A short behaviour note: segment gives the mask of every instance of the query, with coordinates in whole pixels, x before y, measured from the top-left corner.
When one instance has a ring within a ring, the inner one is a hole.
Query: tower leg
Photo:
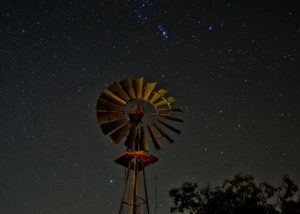
[[[137,203],[138,184],[139,180],[138,182],[138,160],[135,156],[134,164],[134,168],[133,181],[133,194],[131,206],[131,210],[130,214],[138,214],[137,211],[138,210]]]
[[[147,214],[150,214],[149,204],[148,197],[147,188],[146,177],[144,167],[143,170],[143,174],[144,188],[145,194],[146,204],[147,210]]]
[[[127,190],[128,182],[128,180],[130,172],[131,162],[128,163],[128,167],[125,171],[124,178],[124,187],[122,195],[122,197],[119,210],[118,214],[122,214],[123,212],[123,205],[125,202],[125,198]]]

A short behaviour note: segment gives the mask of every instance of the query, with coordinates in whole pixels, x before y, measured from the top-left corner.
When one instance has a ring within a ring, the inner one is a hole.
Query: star
[[[164,25],[158,25],[159,30],[162,36],[163,40],[167,40],[169,38],[168,33],[163,26]]]

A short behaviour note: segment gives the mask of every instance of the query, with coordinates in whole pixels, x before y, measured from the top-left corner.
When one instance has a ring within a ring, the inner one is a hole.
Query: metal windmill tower
[[[128,150],[114,160],[115,162],[125,167],[124,186],[119,210],[119,214],[127,213],[134,214],[139,214],[143,205],[147,214],[151,213],[150,212],[147,191],[147,186],[145,172],[145,167],[152,164],[156,163],[159,159],[149,154],[150,147],[148,141],[149,134],[156,149],[162,149],[160,139],[164,138],[171,143],[175,142],[164,129],[165,128],[179,134],[179,130],[173,126],[170,122],[183,122],[183,120],[172,116],[177,112],[181,112],[181,109],[170,106],[176,99],[173,97],[165,97],[167,90],[165,89],[154,90],[158,82],[153,82],[143,83],[143,77],[131,81],[127,78],[119,82],[115,82],[102,92],[97,101],[97,120],[100,125],[102,130],[105,135],[109,134],[112,140],[117,144],[123,141]],[[144,196],[140,196],[138,191],[141,178],[143,182]]]

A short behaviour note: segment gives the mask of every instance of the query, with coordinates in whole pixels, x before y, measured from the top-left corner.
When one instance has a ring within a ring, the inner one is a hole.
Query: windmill
[[[125,213],[125,205],[130,214],[141,214],[140,209],[143,204],[146,209],[146,213],[150,214],[147,190],[145,171],[146,166],[156,163],[159,159],[149,153],[150,148],[149,139],[153,142],[153,146],[157,149],[162,149],[161,141],[162,137],[171,143],[175,142],[165,130],[169,130],[180,135],[180,131],[172,125],[173,122],[183,122],[183,120],[174,116],[175,113],[181,112],[181,108],[175,108],[171,105],[177,100],[173,96],[166,97],[168,90],[164,89],[154,90],[158,82],[152,82],[144,83],[143,77],[132,80],[126,79],[119,82],[115,82],[101,93],[97,101],[96,114],[97,112],[97,120],[100,125],[104,135],[109,135],[113,142],[119,144],[122,140],[127,148],[127,151],[115,159],[115,162],[125,167],[124,184],[124,188],[119,210],[119,214]],[[139,184],[141,177],[144,184],[144,198],[138,195]],[[131,189],[129,183],[131,177]]]

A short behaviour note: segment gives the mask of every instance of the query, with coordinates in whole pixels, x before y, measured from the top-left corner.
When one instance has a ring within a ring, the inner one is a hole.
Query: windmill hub
[[[146,126],[155,122],[157,114],[157,112],[154,106],[150,103],[143,100],[142,100],[135,99],[128,102],[125,107],[125,114],[127,119],[132,123],[137,125],[140,124],[144,126]]]
[[[133,108],[129,115],[130,121],[132,123],[137,125],[142,122],[142,118],[144,117],[145,110],[139,106],[135,106],[137,107]]]

